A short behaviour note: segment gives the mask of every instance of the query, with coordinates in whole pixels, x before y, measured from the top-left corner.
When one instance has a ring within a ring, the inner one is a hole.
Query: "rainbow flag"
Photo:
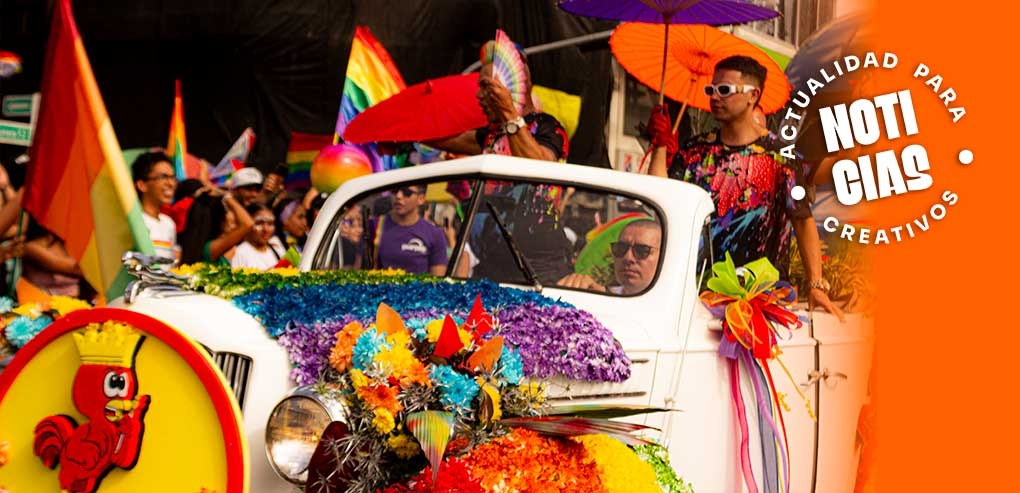
[[[339,143],[343,132],[351,120],[367,108],[382,101],[406,88],[405,82],[385,49],[365,26],[357,26],[350,53],[333,143]],[[403,160],[397,160],[394,156],[380,155],[375,144],[357,145],[368,155],[375,172],[401,167]]]
[[[171,118],[168,142],[166,150],[174,165],[176,175],[179,180],[183,180],[189,177],[185,166],[185,162],[187,154],[187,146],[185,132],[183,112],[183,101],[181,91],[181,83],[178,78],[175,82],[175,90],[174,105]]]
[[[120,296],[129,278],[119,262],[124,251],[135,250],[152,255],[152,244],[143,221],[140,204],[72,15],[69,0],[58,0],[53,16],[43,74],[41,105],[24,188],[23,206],[37,222],[64,240],[67,251],[77,260],[86,280],[108,299]]]
[[[224,186],[229,179],[231,178],[235,171],[245,166],[248,157],[255,143],[255,133],[251,127],[247,127],[220,161],[215,167],[208,171],[208,175],[211,182],[219,186]]]
[[[313,160],[322,149],[332,144],[334,135],[324,134],[315,134],[292,131],[286,158],[288,169],[288,175],[285,180],[285,187],[287,191],[306,189],[311,188],[310,177],[310,170]]]

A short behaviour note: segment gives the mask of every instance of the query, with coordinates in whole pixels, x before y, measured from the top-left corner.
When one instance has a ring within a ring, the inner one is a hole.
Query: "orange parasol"
[[[666,50],[668,59],[663,90],[666,96],[684,104],[677,121],[689,105],[709,112],[709,97],[704,94],[703,87],[711,82],[716,63],[729,56],[742,55],[754,58],[768,70],[760,104],[766,114],[775,112],[784,106],[789,97],[789,86],[786,76],[776,62],[756,46],[733,35],[707,25],[681,25],[672,27]],[[658,87],[663,77],[663,44],[667,42],[664,31],[659,25],[642,23],[623,23],[615,31],[610,40],[610,44],[615,57],[628,73],[644,84],[652,88]]]

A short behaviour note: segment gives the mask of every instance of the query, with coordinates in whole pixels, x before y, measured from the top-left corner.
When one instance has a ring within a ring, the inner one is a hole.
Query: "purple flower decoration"
[[[576,380],[621,382],[630,376],[629,360],[610,332],[590,314],[561,301],[551,299],[534,292],[502,287],[489,281],[471,281],[463,283],[326,284],[288,287],[273,286],[233,298],[234,304],[261,321],[269,333],[286,348],[295,367],[291,376],[301,385],[313,383],[330,370],[328,357],[335,342],[335,333],[348,323],[356,320],[367,326],[373,322],[379,303],[385,302],[401,314],[408,326],[420,332],[426,322],[450,315],[459,320],[466,319],[476,295],[480,293],[487,309],[500,319],[498,332],[519,353],[524,376],[542,378],[560,375]]]

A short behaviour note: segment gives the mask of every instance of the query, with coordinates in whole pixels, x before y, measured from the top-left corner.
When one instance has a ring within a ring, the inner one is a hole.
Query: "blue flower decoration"
[[[523,377],[523,362],[519,354],[508,347],[504,346],[499,359],[495,373],[500,376],[512,385],[517,385]]]
[[[473,379],[456,371],[447,365],[438,365],[430,367],[429,377],[440,390],[440,403],[457,412],[470,407],[471,403],[479,391],[479,387]]]
[[[46,315],[42,315],[34,319],[27,316],[20,316],[12,320],[6,327],[6,338],[15,348],[21,348],[40,332],[50,325],[54,320]]]
[[[13,310],[15,306],[14,300],[8,297],[4,296],[0,298],[0,313],[5,313],[9,312]]]
[[[377,354],[385,349],[390,349],[391,345],[386,342],[384,335],[379,333],[376,329],[370,329],[361,334],[354,346],[352,359],[355,368],[364,371],[370,367],[374,358]]]

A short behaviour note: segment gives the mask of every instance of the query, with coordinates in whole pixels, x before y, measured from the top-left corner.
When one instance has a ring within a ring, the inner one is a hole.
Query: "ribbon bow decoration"
[[[724,261],[713,264],[712,269],[715,276],[706,283],[709,289],[703,292],[700,298],[714,315],[723,319],[724,339],[720,346],[719,353],[731,358],[736,358],[737,344],[751,351],[754,358],[767,359],[776,357],[777,327],[799,327],[803,324],[788,307],[796,301],[797,293],[788,282],[780,280],[778,271],[766,257],[750,262],[738,270],[727,251]]]

